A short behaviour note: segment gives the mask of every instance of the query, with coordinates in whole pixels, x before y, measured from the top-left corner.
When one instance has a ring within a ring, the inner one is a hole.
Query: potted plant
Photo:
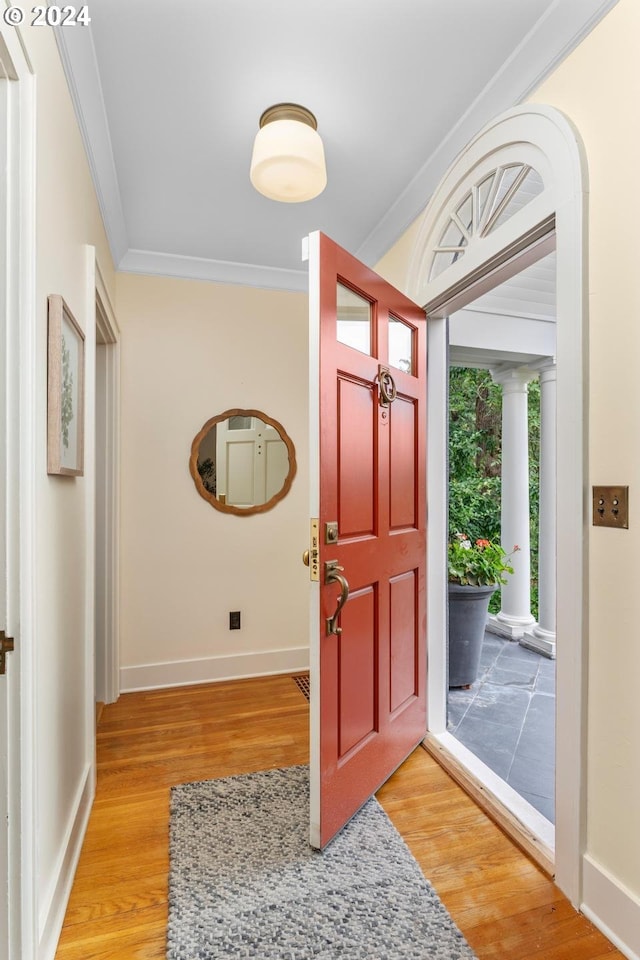
[[[449,687],[469,687],[477,678],[482,644],[486,623],[490,598],[499,585],[507,582],[505,574],[512,574],[511,556],[519,549],[516,545],[510,555],[501,546],[481,537],[473,543],[465,534],[457,533],[451,537],[448,547],[449,639]]]

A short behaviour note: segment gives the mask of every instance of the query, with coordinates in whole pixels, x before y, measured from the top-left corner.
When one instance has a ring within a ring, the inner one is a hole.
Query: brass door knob
[[[326,632],[327,636],[334,635],[340,636],[342,632],[342,628],[338,625],[338,618],[341,611],[349,598],[349,586],[348,582],[341,572],[344,568],[338,565],[337,560],[325,561],[325,584],[338,583],[341,588],[341,594],[338,601],[336,610],[332,617],[326,618]]]

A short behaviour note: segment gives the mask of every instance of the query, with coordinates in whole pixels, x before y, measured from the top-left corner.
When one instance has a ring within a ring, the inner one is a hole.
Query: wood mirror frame
[[[255,409],[232,408],[208,420],[193,440],[189,465],[191,475],[199,495],[218,511],[239,516],[249,516],[265,512],[271,509],[286,496],[290,489],[297,470],[294,444],[282,425],[278,421]],[[266,502],[248,507],[239,507],[222,502],[206,488],[198,470],[198,459],[202,441],[216,424],[235,416],[256,418],[277,431],[287,449],[289,468],[281,489]]]

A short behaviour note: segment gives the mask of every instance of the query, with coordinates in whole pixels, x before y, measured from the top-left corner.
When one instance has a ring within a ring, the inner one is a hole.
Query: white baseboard
[[[91,810],[95,788],[91,764],[87,764],[83,773],[63,840],[57,864],[39,912],[39,941],[38,956],[46,960],[54,960],[59,939]]]
[[[290,673],[309,669],[309,647],[303,647],[205,658],[146,664],[124,667],[120,671],[120,693],[198,684],[203,683]]]
[[[587,854],[584,858],[583,883],[583,902],[580,910],[617,948],[628,960],[640,960],[640,899],[625,887]]]

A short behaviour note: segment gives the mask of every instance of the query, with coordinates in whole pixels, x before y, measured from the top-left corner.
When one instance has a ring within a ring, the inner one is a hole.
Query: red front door
[[[311,677],[311,844],[322,849],[424,737],[426,726],[426,625],[425,602],[426,518],[426,324],[424,311],[321,233],[309,237],[311,361],[311,515],[319,519],[319,582],[312,584]],[[340,600],[344,601],[349,594],[338,616],[334,616]]]

